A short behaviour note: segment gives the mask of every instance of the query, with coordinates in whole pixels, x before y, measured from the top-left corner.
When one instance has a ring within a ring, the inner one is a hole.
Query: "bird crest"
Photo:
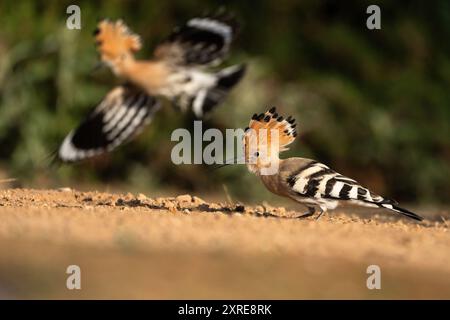
[[[274,107],[264,113],[259,114],[254,114],[250,122],[249,127],[245,129],[244,139],[243,137],[245,162],[250,171],[264,175],[270,175],[274,174],[278,171],[279,157],[279,153],[288,149],[288,145],[294,141],[297,134],[295,128],[296,127],[295,120],[290,116],[285,119],[276,112],[276,108]]]
[[[125,54],[131,54],[140,50],[142,46],[139,35],[132,33],[122,20],[118,20],[114,22],[109,20],[101,20],[94,32],[94,34],[98,50],[104,60],[113,60]]]
[[[255,140],[259,147],[265,146],[269,149],[274,148],[274,144],[277,152],[285,151],[288,150],[288,146],[294,141],[297,135],[295,119],[290,116],[286,119],[276,112],[276,107],[274,107],[264,113],[253,115],[248,127],[245,131],[246,133],[244,137],[246,144],[250,143],[250,140]]]

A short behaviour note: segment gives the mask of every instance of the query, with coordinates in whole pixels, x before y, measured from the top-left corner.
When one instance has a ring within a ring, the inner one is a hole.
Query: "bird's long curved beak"
[[[100,70],[105,68],[106,66],[106,64],[102,61],[98,61],[94,66],[90,72],[90,74],[92,74],[99,71]]]

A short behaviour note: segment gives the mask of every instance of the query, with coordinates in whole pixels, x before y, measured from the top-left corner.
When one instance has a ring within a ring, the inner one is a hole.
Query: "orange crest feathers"
[[[270,135],[271,130],[278,130],[278,143],[279,151],[283,151],[288,150],[287,146],[292,143],[297,135],[295,119],[290,116],[285,119],[276,112],[276,108],[274,107],[266,112],[258,115],[254,114],[249,124],[249,127],[245,130],[246,132],[250,129],[254,130],[257,136],[259,135],[259,130],[266,129],[268,134],[267,139],[267,143],[270,144],[271,142],[271,133]]]
[[[124,24],[122,20],[118,20],[114,22],[107,20],[102,20],[98,25],[94,33],[98,49],[102,55],[106,55],[106,58],[113,59],[119,55],[126,53],[131,53],[139,51],[141,48],[141,41],[139,35],[132,33],[128,27]]]

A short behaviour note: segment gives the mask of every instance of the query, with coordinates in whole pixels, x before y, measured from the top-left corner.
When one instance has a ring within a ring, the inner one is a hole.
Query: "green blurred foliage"
[[[248,62],[250,72],[225,103],[204,123],[204,127],[230,128],[246,127],[250,116],[276,104],[283,113],[295,115],[299,123],[300,138],[285,156],[304,156],[318,159],[372,187],[376,191],[401,200],[424,202],[450,202],[450,1],[378,1],[382,14],[382,30],[367,30],[366,23],[368,1],[225,1],[17,1],[3,0],[0,5],[0,166],[5,176],[16,177],[22,185],[45,186],[87,184],[104,185],[119,185],[122,190],[170,190],[223,194],[223,184],[227,185],[232,196],[245,202],[272,198],[255,177],[247,173],[243,165],[213,171],[202,165],[173,165],[170,160],[171,149],[175,143],[170,141],[170,132],[179,127],[192,128],[192,116],[179,114],[167,104],[142,136],[112,154],[93,161],[73,166],[49,167],[48,155],[55,150],[63,138],[102,97],[115,82],[109,72],[91,73],[97,59],[91,33],[100,17],[123,18],[133,30],[142,35],[145,45],[139,57],[150,57],[153,47],[177,25],[196,15],[215,10],[223,4],[236,14],[243,26],[227,64]],[[69,4],[79,4],[82,12],[82,30],[67,30],[65,24],[67,16],[66,9]]]

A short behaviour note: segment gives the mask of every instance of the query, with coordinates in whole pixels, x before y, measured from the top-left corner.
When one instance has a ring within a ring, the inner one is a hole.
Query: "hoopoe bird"
[[[160,97],[166,97],[177,107],[183,111],[190,110],[200,119],[224,100],[228,93],[241,79],[245,72],[245,65],[235,65],[216,72],[209,71],[207,67],[216,66],[222,62],[229,50],[237,29],[237,24],[232,17],[220,14],[194,18],[181,27],[175,28],[171,35],[156,47],[152,60],[137,60],[134,55],[141,49],[141,38],[132,32],[121,20],[115,21],[104,20],[99,23],[94,33],[97,49],[102,64],[108,66],[117,77],[124,80],[124,84],[114,87],[87,116],[78,127],[70,132],[59,147],[58,158],[64,162],[75,162],[111,151],[137,135],[150,121],[160,107]]]
[[[285,159],[279,159],[279,153],[289,149],[288,146],[293,143],[297,135],[295,120],[290,116],[285,119],[277,113],[275,107],[266,112],[254,115],[245,131],[243,141],[245,162],[249,170],[259,176],[266,188],[270,191],[280,196],[289,198],[307,207],[308,212],[298,217],[306,217],[311,216],[318,212],[317,220],[328,210],[335,209],[339,204],[350,203],[370,207],[387,209],[413,219],[421,221],[423,218],[412,212],[398,206],[397,202],[380,196],[374,193],[354,180],[338,173],[318,161],[297,157]],[[268,171],[269,168],[276,168],[276,171]]]

